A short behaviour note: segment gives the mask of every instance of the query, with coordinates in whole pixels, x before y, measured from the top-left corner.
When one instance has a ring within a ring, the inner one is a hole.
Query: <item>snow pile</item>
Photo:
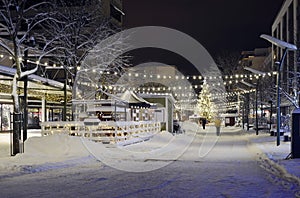
[[[52,159],[56,158],[58,160],[86,155],[87,153],[78,137],[70,136],[66,134],[58,134],[54,135],[41,137],[34,137],[25,142],[25,153],[19,156],[20,157],[26,159],[24,158],[35,157],[42,157],[40,158],[47,157]]]
[[[168,132],[164,131],[154,135],[152,138],[147,141],[137,143],[125,146],[99,144],[94,142],[89,141],[86,139],[82,139],[84,144],[91,154],[100,161],[111,167],[121,170],[131,172],[142,172],[155,170],[163,167],[178,159],[186,150],[190,145],[194,139],[194,136],[188,136],[183,134],[174,136]]]
[[[0,133],[0,158],[3,157],[9,157],[10,155],[10,134],[6,133]]]
[[[12,134],[8,133],[0,133],[0,159],[4,157],[10,157],[10,143],[12,136]],[[27,136],[29,140],[31,137],[40,137],[41,135],[41,130],[37,129],[32,129],[28,130]]]
[[[268,134],[259,134],[259,136],[253,135],[248,137],[252,145],[252,149],[258,153],[257,159],[259,164],[266,172],[270,173],[269,177],[271,182],[278,184],[290,190],[294,190],[296,194],[300,193],[300,163],[299,165],[300,159],[296,159],[288,160],[286,159],[290,152],[290,142],[284,142],[282,136],[280,146],[276,146],[276,137],[272,136]]]
[[[161,148],[167,144],[175,138],[170,132],[164,131],[162,132],[160,132],[152,136],[152,138],[145,142],[136,144],[132,144],[122,148],[121,146],[120,148],[130,151],[137,152],[149,152]]]
[[[26,151],[13,157],[8,157],[10,156],[0,158],[0,172],[4,173],[14,171],[19,171],[26,167],[30,167],[45,166],[45,164],[53,164],[50,166],[57,166],[55,164],[60,164],[69,161],[76,160],[84,159],[90,156],[94,157],[107,165],[121,170],[137,172],[141,172],[148,171],[160,168],[179,158],[186,150],[194,139],[194,136],[181,134],[175,136],[171,133],[164,131],[152,135],[144,141],[136,142],[132,144],[124,146],[120,144],[104,144],[91,141],[87,138],[70,136],[65,134],[58,134],[40,137],[32,137],[25,141],[24,150]],[[4,148],[3,143],[0,147]]]
[[[31,166],[40,164],[61,162],[67,160],[84,157],[89,155],[89,154],[82,144],[80,138],[61,134],[57,135],[48,136],[40,137],[32,137],[28,139],[25,143],[24,148],[25,152],[21,154],[17,154],[16,156],[12,157],[4,157],[0,158],[0,170],[9,170],[11,171],[16,170],[20,170],[24,166]]]

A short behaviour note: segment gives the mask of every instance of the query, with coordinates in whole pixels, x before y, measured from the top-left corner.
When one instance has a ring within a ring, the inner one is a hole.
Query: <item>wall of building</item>
[[[300,45],[300,38],[299,34],[300,24],[300,0],[286,0],[283,4],[276,18],[273,23],[272,28],[272,36],[284,41],[294,44],[299,47]],[[290,84],[289,80],[292,76],[291,71],[299,71],[298,67],[297,58],[299,55],[299,50],[295,52],[291,51],[288,53],[283,66],[282,79],[281,78],[282,85],[286,90]],[[283,54],[283,49],[273,45],[272,48],[272,55],[274,60],[273,63],[273,70],[277,70],[275,62],[280,60],[280,59]]]
[[[241,55],[242,55],[240,62],[240,63],[243,69],[245,67],[250,67],[253,69],[260,71],[267,72],[272,70],[271,65],[271,59],[270,61],[271,55],[271,48],[257,48],[252,51],[243,51]]]

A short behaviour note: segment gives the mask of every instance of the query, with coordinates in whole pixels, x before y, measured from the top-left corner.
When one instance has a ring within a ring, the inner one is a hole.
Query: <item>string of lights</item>
[[[156,74],[148,74],[130,73],[132,72],[126,73],[129,77],[147,78],[168,79],[173,79],[180,80],[178,79],[197,80],[204,80],[223,79],[228,80],[233,82],[235,78],[236,79],[242,79],[249,78],[250,80],[255,78],[257,79],[261,77],[272,76],[277,75],[277,71],[273,71],[269,72],[266,72],[262,74],[247,74],[249,73],[241,74],[226,75],[220,76],[206,76],[202,77],[201,75],[191,75],[171,76]],[[94,68],[94,67],[82,69],[79,65],[74,67],[69,67],[69,69],[73,69],[76,67],[77,71],[83,71],[87,72],[91,70],[93,72],[99,72],[99,74],[113,75],[117,75],[120,76],[124,75],[124,72],[104,71],[103,72],[103,68]],[[37,61],[31,60],[29,58],[28,62],[33,64],[37,64],[48,68],[64,68],[64,66],[53,62],[51,64],[51,60],[44,61],[44,62],[36,60]],[[6,55],[0,54],[0,58],[4,58],[5,56]],[[24,61],[22,57],[19,58],[20,61]],[[11,60],[13,59],[10,55],[9,58]]]
[[[237,74],[233,75],[215,76],[206,76],[202,77],[201,75],[196,76],[184,75],[179,76],[179,75],[172,76],[170,75],[150,74],[130,73],[130,72],[125,74],[129,76],[127,77],[136,78],[147,78],[154,79],[152,78],[159,79],[172,79],[181,80],[179,79],[186,80],[201,80],[199,81],[208,80],[221,79],[231,81],[233,82],[234,80],[241,79],[249,78],[251,80],[255,78],[256,79],[263,77],[269,76],[270,77],[278,74],[275,71],[273,72],[268,72],[261,74]],[[98,74],[115,75],[124,75],[124,73],[112,72],[108,71],[104,71],[100,70]],[[94,68],[90,70],[94,73],[98,72],[97,69]],[[87,72],[91,69],[86,69],[83,71]]]
[[[112,75],[119,76],[126,75],[132,79],[137,78],[169,80],[189,80],[195,83],[188,87],[177,86],[167,87],[159,86],[151,87],[147,86],[143,87],[126,87],[118,85],[112,85],[108,86],[102,85],[97,85],[97,83],[89,82],[81,82],[79,81],[78,85],[83,85],[90,86],[96,88],[103,88],[114,91],[135,91],[138,93],[151,94],[155,95],[168,94],[178,97],[179,96],[192,98],[191,99],[179,100],[178,103],[188,103],[197,102],[198,95],[194,93],[182,93],[177,91],[184,90],[191,91],[198,88],[203,88],[203,81],[208,80],[222,80],[222,82],[210,83],[209,86],[215,87],[213,86],[229,85],[236,84],[244,81],[247,79],[251,80],[256,79],[267,77],[271,77],[278,74],[275,72],[268,72],[261,74],[237,74],[233,75],[213,76],[207,76],[203,77],[200,75],[177,75],[169,76],[171,75],[151,74],[135,73],[131,72],[123,73],[125,72],[120,73],[116,72],[100,70],[96,68],[92,68],[88,69],[84,69],[85,72],[89,72],[98,73],[101,75]],[[224,93],[210,94],[210,97],[212,100],[222,98],[226,98],[236,96],[239,94],[250,93],[254,90],[250,90],[248,91],[240,91],[228,93]],[[43,62],[28,60],[29,63],[36,64],[51,69],[56,69],[64,68],[63,66],[53,63]],[[232,103],[226,103],[222,105],[229,106],[236,105],[238,104]],[[76,69],[79,71],[82,69],[78,66]],[[0,58],[3,58],[4,56],[0,54]],[[72,69],[75,67],[71,67],[68,69]],[[19,60],[23,61],[22,59]]]
[[[190,87],[184,86],[186,87],[178,86],[166,87],[162,86],[148,87],[150,86],[140,87],[132,87],[126,86],[126,88],[125,89],[124,85],[100,85],[100,87],[97,83],[91,82],[86,82],[78,81],[78,85],[80,85],[97,88],[103,88],[111,90],[125,91],[126,90],[138,91],[141,90],[145,91],[146,90],[151,91],[149,90],[156,91],[175,90],[190,90],[194,89],[203,88],[203,84],[195,84],[188,86]],[[245,79],[240,79],[242,80],[232,80],[214,83],[211,83],[210,86],[215,87],[223,85],[225,86],[228,85],[232,85],[245,82]]]

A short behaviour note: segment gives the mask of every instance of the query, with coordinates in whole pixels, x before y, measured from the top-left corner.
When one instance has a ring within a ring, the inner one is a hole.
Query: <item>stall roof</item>
[[[128,91],[126,91],[122,94],[121,99],[129,103],[129,105],[136,105],[145,107],[149,107],[155,105],[153,104],[152,104],[142,98],[138,96],[132,91],[126,90]]]

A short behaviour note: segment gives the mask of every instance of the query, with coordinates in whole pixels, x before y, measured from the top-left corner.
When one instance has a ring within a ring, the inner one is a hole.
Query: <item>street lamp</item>
[[[245,81],[241,81],[241,83],[242,83],[249,87],[255,88],[256,92],[255,90],[255,106],[256,118],[256,122],[255,126],[256,130],[256,135],[258,135],[258,123],[257,110],[258,106],[257,108],[257,89],[258,85],[254,85]],[[247,123],[248,121],[247,125],[248,124],[247,130],[249,130],[249,121],[248,119]],[[249,103],[249,93],[247,99]],[[248,111],[247,113],[249,113]],[[248,115],[247,116],[248,118]]]
[[[270,105],[270,118],[269,116],[270,122],[269,131],[271,131],[272,125],[272,119],[273,109],[272,111],[273,107],[273,103],[272,100],[269,101]]]
[[[256,135],[258,135],[258,93],[259,79],[257,79],[257,82],[255,88],[256,92],[255,90],[255,107],[256,117],[255,115],[256,119]],[[245,67],[244,69],[251,72],[255,74],[262,75],[263,75],[266,73],[249,67]],[[262,106],[261,109],[262,111]]]
[[[247,131],[249,131],[249,95],[248,90],[242,89],[244,88],[236,87],[239,89],[244,93],[246,94],[243,97],[244,99],[242,115],[242,124],[244,130],[244,128],[245,122],[248,124],[247,125]],[[245,116],[246,117],[246,121],[245,120]]]
[[[280,119],[280,82],[282,67],[283,63],[287,53],[287,51],[296,51],[297,49],[298,48],[294,45],[278,39],[268,35],[262,34],[260,37],[279,47],[284,49],[284,52],[279,62],[279,64],[277,70],[278,74],[277,72],[277,146],[281,145],[280,144],[280,124],[281,126]]]

